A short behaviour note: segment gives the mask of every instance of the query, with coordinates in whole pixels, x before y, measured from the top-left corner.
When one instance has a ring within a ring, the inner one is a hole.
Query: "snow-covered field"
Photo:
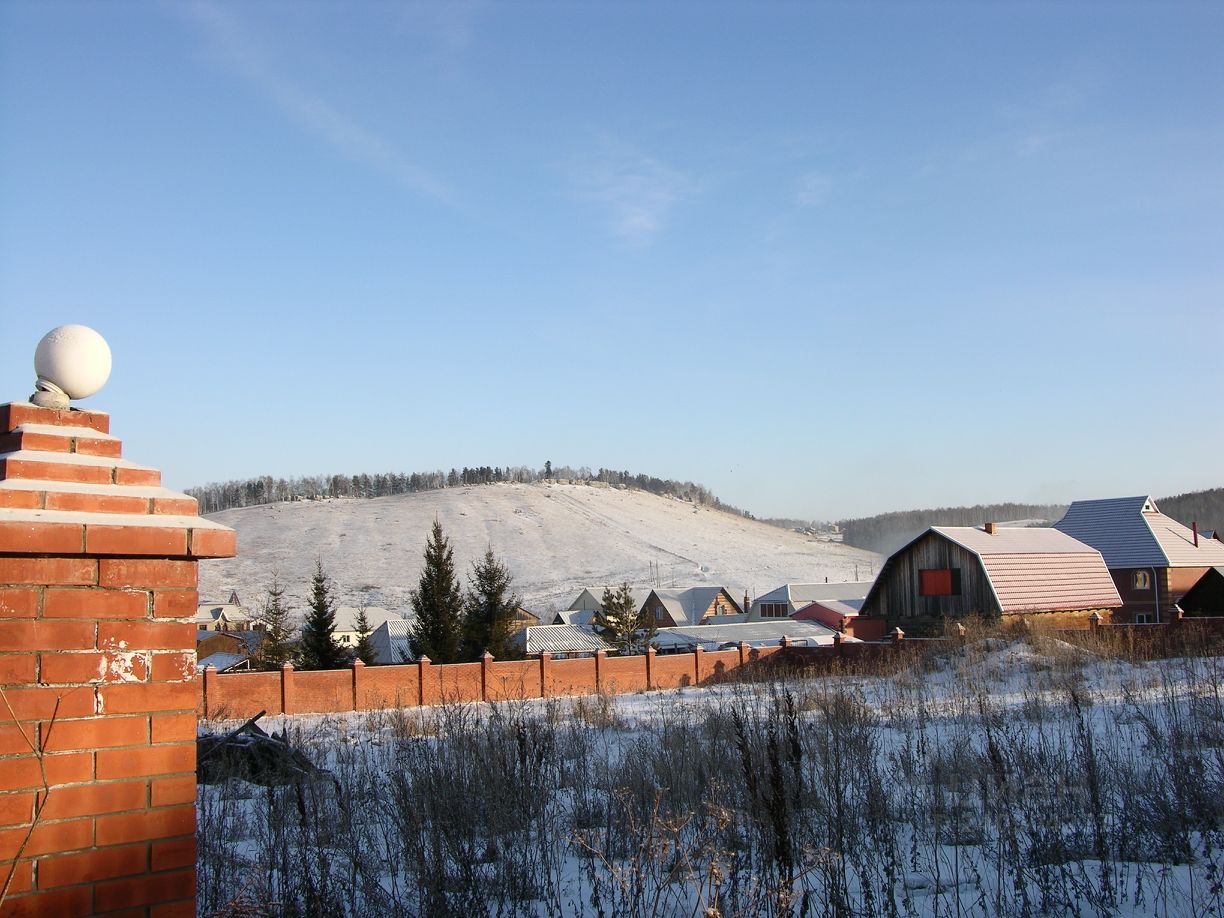
[[[566,608],[583,588],[613,586],[625,580],[638,587],[659,586],[724,585],[739,601],[746,589],[754,596],[786,583],[869,579],[880,566],[877,555],[685,502],[639,491],[542,483],[475,486],[366,500],[330,500],[273,504],[225,511],[209,517],[238,530],[238,557],[201,562],[200,595],[223,599],[234,589],[244,602],[255,607],[276,570],[292,604],[303,606],[317,557],[336,583],[341,604],[403,609],[419,575],[425,542],[435,516],[454,545],[456,564],[462,578],[489,544],[510,569],[527,608],[540,613]]]
[[[894,675],[847,675],[632,695],[281,719],[263,726],[283,730],[338,780],[301,788],[259,788],[239,782],[199,789],[201,914],[457,915],[794,916],[1219,916],[1224,908],[1224,660],[1215,657],[1134,663],[1108,659],[1042,637],[1021,641],[996,638],[941,652]],[[274,902],[268,913],[240,910]]]

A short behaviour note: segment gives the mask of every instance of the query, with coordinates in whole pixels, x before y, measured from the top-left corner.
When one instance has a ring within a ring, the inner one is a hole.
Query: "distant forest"
[[[751,518],[751,514],[722,502],[707,488],[699,484],[601,468],[594,472],[588,467],[553,466],[550,460],[540,471],[523,466],[491,467],[487,466],[426,472],[341,475],[337,474],[279,478],[271,476],[206,484],[185,491],[198,501],[200,514],[210,514],[229,509],[286,501],[332,498],[372,498],[468,486],[501,483],[527,483],[545,480],[560,480],[603,483],[612,486],[621,485],[659,495],[673,497]]]
[[[1005,503],[997,504],[892,512],[864,518],[844,520],[839,523],[846,544],[889,555],[933,525],[958,526],[980,525],[986,522],[1037,519],[1053,524],[1065,514],[1066,505]],[[1201,529],[1224,528],[1224,487],[1154,499],[1160,511],[1186,525],[1197,521]]]

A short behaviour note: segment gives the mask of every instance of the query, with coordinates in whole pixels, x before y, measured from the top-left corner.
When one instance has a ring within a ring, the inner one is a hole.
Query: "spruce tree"
[[[257,662],[262,670],[278,670],[284,664],[290,661],[292,654],[292,635],[290,626],[289,611],[284,604],[284,589],[279,583],[278,577],[274,574],[272,582],[267,590],[261,613],[262,620],[265,626],[263,639],[257,655]]]
[[[365,604],[363,604],[359,606],[354,626],[357,633],[357,642],[355,648],[355,656],[366,665],[373,665],[376,661],[374,649],[370,639],[371,629],[366,610]]]
[[[309,611],[302,630],[302,669],[307,670],[322,670],[343,668],[347,663],[347,654],[334,640],[335,608],[330,582],[323,570],[321,560],[317,560],[315,573],[312,578]]]
[[[649,624],[640,613],[628,582],[624,582],[614,591],[610,587],[605,588],[601,601],[602,608],[595,613],[593,624],[595,632],[618,647],[622,653],[631,653],[642,640],[637,632]]]
[[[511,641],[514,619],[520,600],[511,590],[512,577],[506,566],[496,558],[490,545],[482,559],[474,564],[465,601],[463,656],[468,661],[477,661],[486,650],[499,660],[517,657],[517,649]]]
[[[424,565],[418,587],[410,593],[410,602],[415,616],[410,631],[410,646],[415,657],[428,656],[434,663],[453,663],[459,660],[461,647],[463,602],[460,588],[455,575],[452,549],[436,519],[425,548]]]

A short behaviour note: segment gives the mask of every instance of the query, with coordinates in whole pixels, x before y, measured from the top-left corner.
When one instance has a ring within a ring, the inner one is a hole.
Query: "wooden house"
[[[641,610],[652,619],[658,627],[697,625],[714,618],[727,623],[727,616],[742,615],[742,610],[729,591],[722,587],[694,587],[685,589],[656,589],[650,591]]]
[[[1211,568],[1224,566],[1224,543],[1209,538],[1160,512],[1153,500],[1149,496],[1075,501],[1054,528],[1090,545],[1102,554],[1123,603],[1118,616],[1124,620],[1139,622],[1160,622],[1166,620],[1174,606]]]
[[[888,558],[862,604],[860,616],[883,619],[904,629],[935,629],[944,619],[980,615],[989,617],[1042,615],[1047,621],[1085,620],[1095,610],[1108,620],[1110,611],[1122,603],[1099,551],[1057,530],[1046,528],[1005,528],[989,523],[984,527],[932,527]]]

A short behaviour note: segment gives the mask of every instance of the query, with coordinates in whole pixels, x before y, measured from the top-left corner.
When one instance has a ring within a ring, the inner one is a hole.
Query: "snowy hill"
[[[510,569],[526,606],[539,614],[566,607],[583,587],[601,588],[625,581],[641,586],[660,586],[725,585],[739,601],[747,589],[754,597],[786,582],[848,581],[873,577],[882,559],[868,551],[826,542],[692,503],[639,491],[570,484],[540,483],[475,486],[363,500],[338,499],[271,504],[224,511],[208,517],[237,530],[239,557],[200,563],[200,596],[226,596],[233,588],[247,605],[257,609],[274,570],[278,572],[292,606],[303,606],[316,556],[336,583],[339,603],[404,608],[420,573],[424,544],[435,515],[454,546],[457,571],[465,583],[472,564],[489,544]]]

